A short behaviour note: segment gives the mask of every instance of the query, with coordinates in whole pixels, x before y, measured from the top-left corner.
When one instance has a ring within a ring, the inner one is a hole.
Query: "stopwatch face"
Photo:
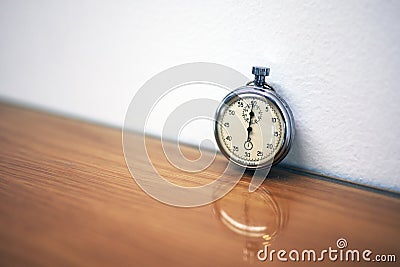
[[[271,166],[277,153],[279,152],[284,142],[285,130],[285,122],[278,106],[272,101],[263,95],[255,93],[242,93],[240,94],[234,94],[226,98],[218,110],[216,116],[215,133],[218,145],[223,153],[234,162],[244,167],[253,168]]]

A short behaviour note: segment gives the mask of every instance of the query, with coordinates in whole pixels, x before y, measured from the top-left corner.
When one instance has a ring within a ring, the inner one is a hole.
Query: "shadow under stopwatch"
[[[266,245],[270,245],[280,234],[284,228],[287,222],[289,210],[284,200],[277,197],[269,190],[267,185],[264,184],[253,192],[249,192],[249,181],[245,180],[241,180],[228,194],[213,204],[213,209],[214,213],[223,226],[230,231],[235,238],[242,240],[243,244],[243,260],[252,262],[256,256],[257,251],[261,249]]]

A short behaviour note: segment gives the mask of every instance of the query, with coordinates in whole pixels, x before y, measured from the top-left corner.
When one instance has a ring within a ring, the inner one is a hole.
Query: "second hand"
[[[254,101],[253,100],[251,110],[249,114],[249,125],[247,129],[247,140],[244,144],[245,149],[247,150],[251,150],[253,146],[253,144],[251,142],[250,134],[252,130],[251,123],[252,125],[252,119],[254,115],[253,109],[254,105]]]

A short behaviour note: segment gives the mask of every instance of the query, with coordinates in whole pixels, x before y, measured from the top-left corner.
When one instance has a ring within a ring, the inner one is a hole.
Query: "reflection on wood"
[[[233,190],[224,197],[213,204],[215,214],[225,227],[243,239],[243,260],[253,262],[257,260],[257,251],[266,245],[272,245],[274,240],[276,239],[284,228],[287,222],[287,216],[289,212],[285,199],[276,197],[272,192],[267,190],[266,184],[250,194],[249,189],[250,182],[246,180],[241,180]]]

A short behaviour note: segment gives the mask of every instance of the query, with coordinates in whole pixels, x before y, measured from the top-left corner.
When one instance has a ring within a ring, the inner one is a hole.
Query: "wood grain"
[[[400,255],[400,200],[398,196],[326,180],[281,168],[274,168],[261,188],[253,196],[246,193],[250,174],[245,174],[240,184],[224,198],[212,204],[197,208],[177,208],[162,204],[145,194],[135,183],[128,170],[123,156],[120,130],[91,124],[5,104],[0,104],[0,266],[207,266],[288,265],[276,260],[272,262],[259,262],[253,254],[263,247],[263,243],[268,243],[271,249],[310,249],[321,250],[330,247],[336,248],[336,239],[344,238],[348,241],[348,248],[367,249],[380,254],[395,254],[398,262]],[[150,156],[160,173],[175,183],[192,186],[209,182],[226,165],[226,161],[220,154],[206,171],[194,174],[184,174],[172,167],[160,151],[160,144],[156,139],[146,139],[151,152]],[[195,159],[200,153],[192,147],[183,148],[186,157]],[[326,260],[323,264],[336,266],[361,265],[363,263],[331,262]],[[144,170],[136,174],[151,181],[151,175]],[[375,263],[367,266],[396,266],[396,263]],[[133,160],[138,164],[143,164],[143,157],[139,156]],[[249,226],[265,226],[261,232]],[[310,266],[308,262],[300,262],[299,265]],[[233,218],[240,225],[235,225],[229,218]],[[310,263],[316,266],[322,263]]]

